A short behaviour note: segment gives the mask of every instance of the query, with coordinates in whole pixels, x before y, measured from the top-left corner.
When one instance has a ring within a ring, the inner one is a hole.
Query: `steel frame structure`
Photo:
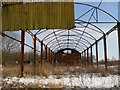
[[[75,27],[73,28],[62,30],[61,29],[55,30],[43,29],[37,30],[37,32],[35,34],[31,32],[33,31],[27,30],[21,30],[21,40],[18,40],[7,35],[3,32],[1,32],[1,34],[3,37],[7,37],[12,39],[15,40],[21,44],[21,76],[23,76],[23,72],[24,68],[23,69],[24,53],[24,45],[25,45],[33,49],[34,51],[34,66],[36,62],[36,51],[41,53],[40,61],[42,67],[42,64],[43,60],[48,61],[52,64],[53,62],[55,67],[56,57],[56,53],[61,50],[71,48],[69,49],[73,49],[79,52],[80,53],[80,57],[81,61],[83,59],[82,56],[85,56],[87,60],[87,62],[93,64],[93,57],[92,59],[93,52],[92,48],[95,44],[96,50],[96,59],[97,69],[98,67],[98,42],[101,40],[103,40],[104,50],[104,54],[105,68],[107,71],[107,53],[106,36],[107,36],[111,33],[116,30],[118,31],[119,53],[119,61],[120,59],[120,24],[119,20],[106,11],[100,8],[101,3],[102,5],[102,0],[97,7],[90,4],[75,2],[75,5],[80,5],[90,7],[90,9],[86,12],[77,18],[75,20]],[[111,22],[108,21],[104,22],[99,21],[98,15],[99,15],[98,11],[100,11],[104,13],[111,18],[115,20]],[[101,28],[96,25],[97,24],[114,24],[112,23],[116,24],[116,25],[105,33]],[[29,45],[25,44],[25,34],[26,32],[32,36],[34,43],[34,47],[33,47]],[[91,13],[90,17],[88,21],[85,21],[81,20],[81,16],[82,17],[91,11],[93,10],[92,15]],[[93,35],[88,32],[87,31],[88,28],[91,31],[93,31],[101,35],[101,37],[99,38],[97,38]],[[36,41],[40,43],[41,47],[41,49],[40,51],[36,49]],[[45,47],[45,59],[43,59],[43,47]],[[43,39],[37,37],[39,36],[44,33],[45,33],[45,35]],[[95,21],[91,21],[91,19],[93,16]],[[88,59],[89,53],[90,55],[90,61],[88,61]],[[47,34],[48,31],[52,31],[51,33]],[[96,16],[94,16],[94,14],[96,11]],[[77,34],[72,34],[75,33]],[[90,49],[90,53],[89,52]],[[87,55],[86,53],[87,51]],[[85,24],[87,25],[84,25]],[[45,43],[46,42],[48,43]],[[48,53],[50,54],[47,54]]]

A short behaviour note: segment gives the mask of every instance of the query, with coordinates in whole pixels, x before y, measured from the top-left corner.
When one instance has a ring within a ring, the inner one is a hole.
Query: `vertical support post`
[[[86,51],[84,51],[84,62],[86,68]]]
[[[47,46],[45,46],[45,59],[47,63]]]
[[[0,33],[1,35],[2,29],[2,7],[0,7]],[[2,52],[0,52],[0,63],[2,63]],[[2,36],[0,35],[0,43],[2,40]],[[2,45],[0,45],[0,51],[2,49]],[[2,75],[2,71],[0,71],[0,72]],[[0,4],[2,3],[1,1]]]
[[[51,54],[51,60],[50,61],[52,65],[52,50],[50,56]]]
[[[118,43],[119,55],[118,53],[119,56],[118,57],[120,61],[120,22],[117,23],[118,33]],[[120,2],[119,3],[120,5]]]
[[[98,67],[98,44],[96,40],[96,59],[97,69]]]
[[[56,64],[56,53],[52,53],[54,54],[54,68]]]
[[[21,63],[21,77],[23,77],[23,72],[24,68],[23,64],[24,60],[24,48],[25,36],[25,31],[22,31],[21,29],[21,57],[20,55]]]
[[[87,48],[87,62],[89,65],[89,48]]]
[[[81,52],[81,62],[82,60],[83,52],[82,54]]]
[[[34,35],[34,66],[35,68],[36,60],[36,35]]]
[[[41,62],[40,60],[41,64],[41,68],[42,67],[43,57],[43,41],[41,41]]]
[[[106,35],[104,33],[103,37],[104,47],[104,55],[105,65],[105,69],[107,72],[107,52],[106,39]]]
[[[50,62],[50,58],[51,60],[50,55],[50,47],[49,50],[49,64]]]
[[[120,60],[120,0],[118,3],[118,18],[119,22],[117,23],[118,33],[118,44],[119,54],[117,55],[119,55],[118,59]],[[119,68],[120,68],[120,67],[119,66]]]
[[[81,61],[81,52],[80,55],[80,60],[78,61]]]
[[[33,42],[34,46],[34,50],[33,63],[33,72],[35,75],[36,71],[36,36],[35,34],[33,40],[35,41]]]
[[[92,45],[90,51],[91,49],[91,65],[93,65],[93,61],[92,52]]]
[[[84,59],[83,56],[84,58],[84,53],[82,51],[82,56],[81,54],[82,58],[81,62],[82,60],[82,64]]]
[[[83,63],[83,51],[81,54],[81,63]]]

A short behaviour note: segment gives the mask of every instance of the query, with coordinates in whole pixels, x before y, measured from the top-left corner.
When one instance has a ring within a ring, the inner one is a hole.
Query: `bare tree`
[[[20,43],[19,45],[19,42],[13,40],[5,36],[6,37],[2,37],[2,51],[5,52],[13,52],[18,51]],[[6,34],[16,39],[19,39],[19,34],[14,32],[6,32]]]

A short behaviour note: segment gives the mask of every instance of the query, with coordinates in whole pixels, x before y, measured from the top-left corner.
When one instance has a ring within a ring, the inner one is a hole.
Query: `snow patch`
[[[42,77],[44,78],[37,76],[27,78],[29,77],[25,77],[21,78],[15,77],[8,77],[2,80],[5,82],[9,84],[13,84],[14,82],[23,83],[24,85],[28,85],[32,84],[33,85],[38,84],[42,85],[41,84],[45,87],[45,85],[51,84],[55,84],[56,86],[56,84],[60,85],[64,87],[66,86],[71,87],[78,86],[84,88],[86,87],[91,88],[110,88],[115,86],[119,86],[119,81],[118,81],[120,78],[120,76],[118,75],[110,75],[106,77],[102,77],[98,74],[82,74],[80,75],[76,75],[78,76],[74,75],[70,76],[71,75],[66,76],[62,76],[62,77],[58,79],[57,76],[53,75],[48,76],[48,78]]]

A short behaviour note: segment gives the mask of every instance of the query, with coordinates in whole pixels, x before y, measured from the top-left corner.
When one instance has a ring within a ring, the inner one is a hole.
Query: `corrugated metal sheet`
[[[3,6],[2,11],[2,30],[4,31],[8,30],[10,31],[21,30],[19,29],[26,30],[32,30],[44,28],[53,29],[68,29],[73,27],[74,25],[74,2],[38,2],[36,3],[21,4],[19,3],[10,3],[6,4],[6,3],[3,5],[9,5],[7,6]]]

